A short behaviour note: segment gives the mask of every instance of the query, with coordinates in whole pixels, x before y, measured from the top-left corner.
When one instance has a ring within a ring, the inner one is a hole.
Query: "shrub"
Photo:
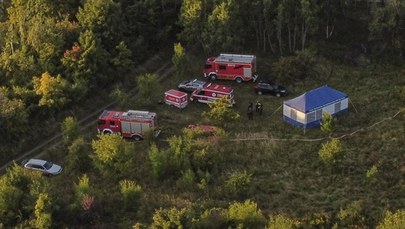
[[[79,126],[75,118],[71,116],[67,117],[66,117],[61,126],[64,142],[67,144],[69,144],[75,140],[80,136],[80,131]]]
[[[249,186],[251,182],[251,178],[252,174],[250,174],[245,171],[241,172],[237,171],[231,173],[226,181],[226,188],[232,193],[238,194],[241,193],[245,193],[249,188]]]
[[[164,209],[160,208],[159,210],[156,210],[153,216],[153,221],[151,227],[153,229],[179,228],[189,228],[191,225],[190,221],[191,221],[189,216],[188,215],[188,210],[185,208],[178,209],[173,207],[174,208],[168,209]]]
[[[374,165],[367,171],[366,176],[368,178],[372,178],[378,173],[378,169],[376,165]]]
[[[184,172],[182,172],[182,176],[180,178],[177,182],[176,184],[179,189],[188,190],[194,186],[195,177],[196,177],[195,173],[190,169],[188,169]]]
[[[137,184],[136,183],[135,181],[127,180],[122,180],[119,182],[120,190],[120,191],[123,197],[124,201],[125,208],[134,208],[138,203],[140,198],[141,192],[141,186]]]
[[[297,220],[289,218],[286,216],[279,214],[275,215],[270,217],[268,224],[266,228],[271,229],[288,229],[299,228],[297,227],[301,224]]]
[[[217,99],[213,102],[208,104],[210,108],[210,111],[202,113],[202,118],[206,118],[215,123],[218,125],[222,125],[227,122],[235,121],[240,119],[240,115],[228,106],[231,104],[231,100],[226,96],[220,97],[222,98]]]
[[[403,210],[397,210],[397,211],[393,213],[389,211],[387,211],[384,218],[378,225],[376,229],[399,229],[404,228],[405,222],[405,210],[401,209]]]
[[[154,176],[159,177],[164,174],[165,169],[166,155],[164,151],[160,151],[156,145],[157,144],[152,144],[148,151],[149,159],[151,167],[152,173]]]
[[[337,162],[339,160],[339,156],[340,156],[343,150],[342,151],[342,146],[340,140],[335,138],[332,139],[324,144],[322,144],[322,147],[319,152],[319,156],[322,161],[333,164]]]
[[[262,213],[260,209],[258,208],[256,203],[250,200],[247,200],[243,203],[237,203],[237,202],[230,205],[228,211],[229,211],[228,220],[232,223],[234,223],[237,227],[250,228],[263,228],[265,223],[265,218]]]

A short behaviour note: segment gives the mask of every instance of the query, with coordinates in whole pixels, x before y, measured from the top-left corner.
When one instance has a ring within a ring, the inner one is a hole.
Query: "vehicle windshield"
[[[53,164],[50,162],[46,162],[44,165],[44,166],[46,169],[50,169],[51,168]]]

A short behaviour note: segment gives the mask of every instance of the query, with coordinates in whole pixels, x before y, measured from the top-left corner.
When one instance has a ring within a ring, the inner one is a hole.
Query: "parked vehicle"
[[[62,172],[62,168],[61,166],[45,160],[37,159],[30,159],[22,162],[23,167],[30,170],[37,171],[41,172],[46,175],[57,175],[61,173]]]
[[[256,73],[256,55],[226,54],[220,54],[219,56],[209,57],[206,61],[204,71],[204,77],[214,80],[218,79],[225,80],[234,80],[238,83],[242,83],[244,81],[248,81],[252,80],[255,81],[258,77]]]
[[[259,81],[255,86],[254,88],[255,92],[256,93],[260,95],[263,94],[269,94],[277,96],[277,97],[284,96],[288,95],[288,92],[286,88],[282,86],[276,84],[269,81]]]
[[[145,132],[153,128],[157,127],[158,123],[156,113],[147,111],[129,110],[125,112],[119,111],[112,111],[104,110],[98,119],[98,132],[100,133],[107,134],[118,133],[127,138],[131,138],[137,141],[143,139]],[[156,132],[155,135],[157,136],[160,132]]]
[[[208,83],[205,81],[200,80],[196,79],[192,79],[194,80],[186,80],[182,82],[178,85],[178,89],[181,91],[188,92],[193,92],[194,90],[201,89],[205,85]]]
[[[174,106],[180,108],[185,108],[188,104],[188,97],[187,93],[180,91],[172,89],[170,90],[165,92],[165,103],[171,106]]]
[[[231,104],[228,106],[232,107],[235,103],[233,92],[234,91],[232,87],[223,85],[216,84],[212,84],[210,83],[202,88],[194,91],[191,95],[190,98],[191,101],[203,103],[210,103],[221,97],[226,96],[231,100]]]

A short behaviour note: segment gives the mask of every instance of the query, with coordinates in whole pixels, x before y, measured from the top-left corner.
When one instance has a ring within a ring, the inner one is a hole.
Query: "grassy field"
[[[126,178],[135,180],[142,186],[144,194],[142,202],[137,212],[125,212],[118,218],[114,216],[103,218],[104,222],[123,224],[122,219],[136,219],[141,222],[151,222],[154,210],[160,207],[185,206],[222,207],[226,208],[231,202],[250,199],[256,202],[265,215],[281,213],[300,219],[303,224],[327,228],[336,223],[343,227],[354,224],[362,228],[373,228],[381,219],[385,210],[403,209],[405,205],[405,188],[403,180],[405,173],[405,119],[404,102],[399,95],[399,87],[405,85],[405,71],[391,66],[378,66],[365,68],[337,65],[331,77],[318,80],[308,78],[303,82],[297,82],[293,85],[285,85],[291,93],[285,99],[266,95],[259,96],[254,93],[252,82],[237,84],[235,82],[219,81],[215,83],[231,85],[235,91],[236,105],[233,109],[241,114],[241,119],[232,123],[224,123],[222,126],[229,136],[217,149],[222,155],[216,166],[216,173],[209,184],[207,189],[203,191],[195,187],[182,188],[176,187],[176,179],[172,177],[163,180],[154,178],[150,171],[147,151],[149,147],[147,141],[134,143],[136,151],[134,155],[137,165],[133,170],[133,176]],[[325,164],[319,158],[318,153],[321,145],[328,141],[328,136],[318,129],[309,129],[305,130],[291,126],[282,120],[282,104],[284,100],[296,97],[309,90],[326,84],[348,94],[350,99],[349,112],[337,117],[335,128],[331,136],[340,138],[343,148],[343,159],[334,165]],[[202,111],[208,111],[209,107],[205,104],[191,103],[183,110],[156,103],[149,109],[158,113],[162,133],[158,140],[163,140],[167,137],[181,134],[182,129],[189,124],[211,124],[201,117]],[[103,202],[104,206],[103,213],[113,214],[119,194],[114,178],[106,179],[99,176],[97,172],[92,169],[87,171],[92,183],[104,198]],[[247,191],[235,195],[227,192],[224,185],[230,173],[236,171],[246,171],[252,175],[252,180]],[[199,57],[190,57],[189,62],[190,67],[183,79],[172,76],[162,82],[163,90],[159,92],[162,96],[164,91],[176,87],[181,80],[193,78],[202,79],[201,69],[205,60]],[[248,120],[246,114],[248,103],[259,100],[264,104],[264,112],[262,116],[255,115],[253,120]],[[59,187],[67,181],[77,182],[77,174],[65,174],[55,179],[54,186]],[[269,72],[270,61],[262,61],[258,72]],[[67,202],[72,199],[72,189],[67,187],[62,191]],[[367,177],[367,173],[375,165],[378,171],[371,177]],[[95,137],[95,131],[91,130],[85,135],[89,140]],[[48,156],[52,158],[60,158],[60,154],[56,156],[51,149]],[[137,107],[116,107],[110,109],[140,109]],[[352,212],[350,217],[343,217],[342,211]],[[401,111],[394,119],[390,117]],[[166,147],[164,141],[159,146]]]

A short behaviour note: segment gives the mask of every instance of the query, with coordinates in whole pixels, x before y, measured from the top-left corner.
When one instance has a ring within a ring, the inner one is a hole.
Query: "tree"
[[[236,202],[231,204],[228,209],[229,213],[228,220],[233,223],[236,227],[247,228],[263,228],[265,224],[265,218],[255,202],[254,202],[250,200],[247,200],[243,203]]]
[[[405,224],[405,210],[401,209],[403,210],[398,210],[394,212],[388,211],[385,213],[385,217],[383,219],[378,225],[376,228],[379,229],[402,229]]]
[[[196,42],[201,42],[201,30],[202,32],[204,27],[203,16],[203,1],[197,0],[183,0],[180,11],[179,22],[182,27],[181,32],[179,36],[182,40],[186,41],[188,44],[192,44]]]
[[[27,86],[31,80],[31,76],[47,71],[54,72],[59,64],[59,54],[64,44],[64,37],[62,32],[64,29],[55,17],[55,10],[50,2],[46,0],[12,0],[11,7],[7,7],[8,19],[5,23],[7,30],[5,41],[8,44],[2,53],[1,63],[6,71],[7,75],[20,86]]]
[[[370,34],[370,38],[374,40],[381,40],[389,45],[389,47],[394,49],[403,59],[405,55],[405,34],[403,31],[405,24],[405,13],[404,15],[405,2],[402,0],[392,0],[390,1],[385,1],[385,3],[380,6],[374,6],[371,11],[372,19],[369,25]]]
[[[222,50],[233,50],[234,47],[237,47],[235,39],[237,38],[236,33],[232,33],[231,28],[237,21],[232,21],[230,9],[234,1],[232,0],[225,0],[227,1],[222,1],[217,5],[215,5],[210,15],[208,16],[207,25],[202,35],[204,42],[204,49],[206,53],[216,53]]]
[[[119,73],[126,73],[130,71],[133,67],[134,66],[134,62],[132,60],[132,51],[128,49],[128,48],[124,41],[122,41],[115,47],[116,49],[116,51],[117,55],[113,58],[112,58],[111,62],[115,67]]]
[[[99,170],[104,176],[110,176],[119,177],[126,174],[129,174],[133,166],[134,149],[134,145],[131,143],[126,141],[122,136],[115,134],[102,134],[98,135],[98,139],[92,141],[92,146],[94,153],[93,160],[96,166]]]
[[[52,204],[51,199],[48,195],[47,193],[41,193],[38,198],[35,205],[35,212],[34,210],[35,218],[33,222],[32,221],[32,226],[39,229],[44,229],[51,228],[52,224]]]
[[[19,134],[24,132],[27,128],[26,124],[28,120],[28,115],[25,104],[22,100],[18,99],[9,98],[9,90],[5,87],[0,87],[0,134],[2,137],[0,141],[4,143],[11,141]]]
[[[48,72],[44,72],[40,77],[33,77],[33,81],[35,93],[41,97],[39,101],[39,106],[45,106],[52,109],[52,108],[59,109],[63,107],[68,101],[68,99],[65,94],[65,91],[68,85],[66,80],[65,80],[59,75],[56,77],[52,77]]]
[[[176,74],[179,79],[183,78],[185,72],[186,64],[187,66],[186,59],[185,51],[184,49],[180,43],[176,43],[174,46],[174,54],[172,58],[172,61],[175,67]]]
[[[325,112],[323,112],[322,117],[323,115],[321,125],[320,127],[321,131],[327,134],[331,134],[333,130],[334,122],[333,123],[333,118],[329,113]]]
[[[235,121],[240,119],[240,115],[232,109],[228,108],[232,103],[228,96],[224,96],[220,98],[219,98],[208,104],[210,108],[210,111],[202,113],[202,117],[206,118],[210,120],[219,125],[223,124],[227,122]]]
[[[150,107],[158,101],[161,96],[162,87],[158,80],[158,76],[156,74],[152,74],[146,73],[148,74],[141,75],[137,77],[138,92],[138,96],[137,105],[149,108]]]
[[[69,144],[76,140],[80,135],[80,130],[79,125],[75,117],[69,116],[70,117],[66,117],[61,126],[62,134],[63,134],[63,138],[65,142],[65,144]]]
[[[291,229],[298,228],[300,224],[299,221],[290,218],[281,214],[276,214],[278,215],[271,215],[267,226],[266,228],[271,229]]]
[[[163,175],[165,171],[165,167],[167,162],[167,158],[166,154],[167,153],[162,150],[158,150],[160,149],[155,145],[157,144],[152,144],[149,149],[148,152],[149,159],[151,167],[152,173],[155,177],[159,177]]]
[[[91,151],[90,146],[85,141],[83,137],[79,137],[74,140],[72,140],[72,141],[68,147],[68,154],[65,158],[65,168],[64,168],[68,173],[73,175],[76,174],[81,174],[86,172],[92,167],[91,160],[89,156],[89,152]]]
[[[93,89],[98,85],[102,85],[107,82],[106,75],[110,72],[107,68],[109,60],[109,55],[103,47],[100,39],[90,30],[85,30],[80,33],[78,44],[77,42],[73,45],[71,50],[66,50],[62,59],[62,62],[65,67],[65,75],[70,76],[69,80],[73,82],[72,88],[74,93],[76,93],[76,100],[80,100],[89,90]]]

